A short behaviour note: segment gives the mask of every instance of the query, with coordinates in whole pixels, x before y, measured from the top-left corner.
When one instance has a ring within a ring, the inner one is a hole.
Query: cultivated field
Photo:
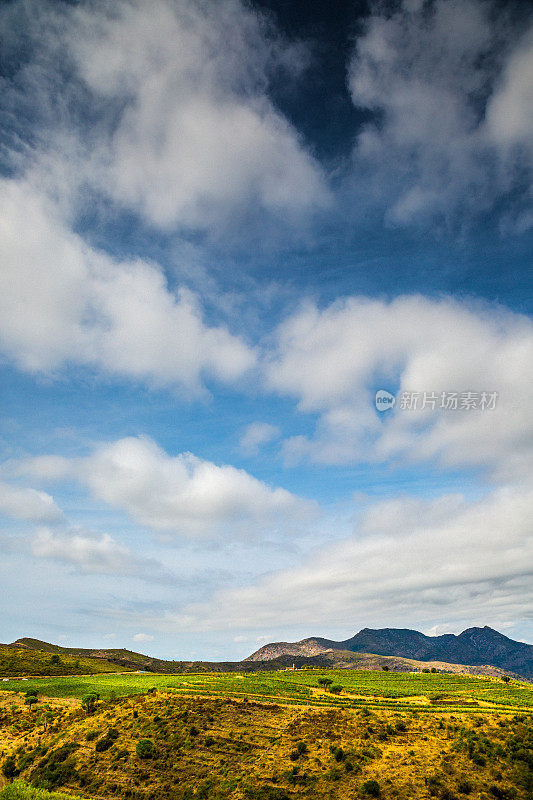
[[[186,696],[219,696],[271,701],[289,705],[330,706],[340,708],[368,706],[432,712],[450,710],[471,711],[475,712],[533,710],[533,684],[517,681],[504,682],[500,679],[457,675],[421,673],[396,673],[379,671],[357,670],[287,670],[279,672],[233,673],[209,673],[178,675],[144,674],[107,674],[87,676],[74,676],[4,681],[0,682],[0,689],[20,692],[35,688],[43,698],[81,698],[93,692],[104,698],[117,697],[139,693],[155,688]],[[343,687],[337,696],[326,691],[319,684],[320,679],[329,679],[333,686]]]

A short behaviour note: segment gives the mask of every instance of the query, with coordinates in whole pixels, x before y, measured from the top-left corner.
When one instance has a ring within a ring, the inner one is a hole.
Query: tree
[[[389,666],[387,665],[382,665],[382,669],[383,671],[388,672],[389,670]]]
[[[50,665],[57,665],[61,664],[61,660],[59,655],[57,654],[53,654],[51,657],[50,661]]]
[[[154,752],[154,745],[152,741],[148,739],[141,739],[136,746],[136,753],[138,757],[142,759],[151,758]]]
[[[330,693],[336,694],[340,694],[343,690],[343,686],[338,684],[332,684],[329,688]]]
[[[26,696],[25,702],[30,708],[31,711],[32,706],[36,704],[38,700],[36,696],[31,695],[27,697]]]
[[[97,700],[99,699],[99,695],[95,693],[91,693],[83,697],[82,702],[82,707],[86,710],[89,715],[95,712]]]
[[[380,797],[380,786],[376,780],[369,780],[364,782],[361,788],[363,793],[372,797]]]
[[[333,683],[332,679],[325,677],[320,677],[318,680],[318,684],[324,687],[327,691],[327,687],[331,685]]]

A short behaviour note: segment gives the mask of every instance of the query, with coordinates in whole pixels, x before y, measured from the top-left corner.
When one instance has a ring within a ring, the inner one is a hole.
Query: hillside
[[[213,673],[264,671],[274,671],[295,666],[300,669],[316,668],[335,669],[380,669],[384,667],[396,672],[420,671],[424,668],[434,668],[441,672],[494,676],[499,678],[502,674],[517,675],[508,671],[488,666],[474,666],[433,661],[425,662],[394,656],[382,656],[370,653],[355,653],[348,650],[326,649],[320,643],[328,640],[307,640],[302,648],[299,644],[281,643],[277,645],[269,645],[256,652],[264,655],[263,660],[252,657],[238,662],[169,661],[148,656],[124,649],[100,649],[68,648],[31,638],[23,638],[12,644],[0,646],[0,677],[31,675],[66,675],[137,670],[156,674]],[[61,663],[52,665],[51,660],[52,655],[60,656]],[[2,659],[2,647],[6,654]]]
[[[416,631],[407,629],[364,629],[349,639],[340,642],[317,637],[311,637],[294,643],[280,642],[268,644],[251,654],[246,660],[257,662],[287,656],[291,657],[319,655],[332,650],[400,657],[425,662],[433,661],[476,666],[491,666],[517,674],[527,679],[533,679],[533,646],[515,641],[486,626],[482,628],[470,628],[457,635],[452,634],[430,637]]]
[[[125,668],[106,660],[47,650],[40,651],[12,645],[0,645],[0,678],[31,675],[35,676],[48,675],[54,676],[71,675],[96,674],[121,671]]]
[[[161,690],[98,702],[90,714],[73,701],[50,701],[41,709],[28,709],[20,695],[0,696],[1,782],[17,776],[45,788],[83,794],[92,798],[126,798],[138,800],[210,798],[214,800],[287,800],[297,797],[330,800],[376,796],[414,800],[468,796],[473,800],[491,798],[531,798],[533,755],[533,718],[527,714],[407,713],[394,709],[289,706],[281,704],[220,697],[182,697]]]

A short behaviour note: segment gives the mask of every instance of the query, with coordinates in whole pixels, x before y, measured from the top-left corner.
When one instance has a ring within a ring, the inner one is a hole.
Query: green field
[[[144,674],[116,674],[60,677],[4,681],[0,682],[0,689],[17,692],[35,689],[44,697],[81,698],[90,693],[97,693],[103,698],[116,697],[145,692],[151,689],[168,690],[185,695],[204,695],[237,697],[304,705],[350,707],[360,705],[383,706],[424,711],[456,709],[480,711],[494,709],[533,710],[533,684],[515,681],[506,684],[497,679],[450,674],[398,673],[364,670],[312,670],[292,671],[239,673],[209,673],[178,675]],[[343,688],[339,695],[332,695],[319,687],[319,677],[327,677]]]

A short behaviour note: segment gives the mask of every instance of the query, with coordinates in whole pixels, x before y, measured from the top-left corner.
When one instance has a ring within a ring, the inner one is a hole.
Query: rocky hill
[[[533,646],[513,640],[486,626],[482,628],[469,628],[458,635],[448,634],[432,637],[410,629],[364,629],[349,639],[340,642],[318,637],[311,637],[294,643],[280,642],[268,644],[253,653],[245,660],[259,662],[282,657],[315,656],[331,651],[347,651],[357,653],[368,653],[384,656],[393,656],[425,662],[434,661],[473,666],[490,666],[514,673],[529,680],[533,680]]]

